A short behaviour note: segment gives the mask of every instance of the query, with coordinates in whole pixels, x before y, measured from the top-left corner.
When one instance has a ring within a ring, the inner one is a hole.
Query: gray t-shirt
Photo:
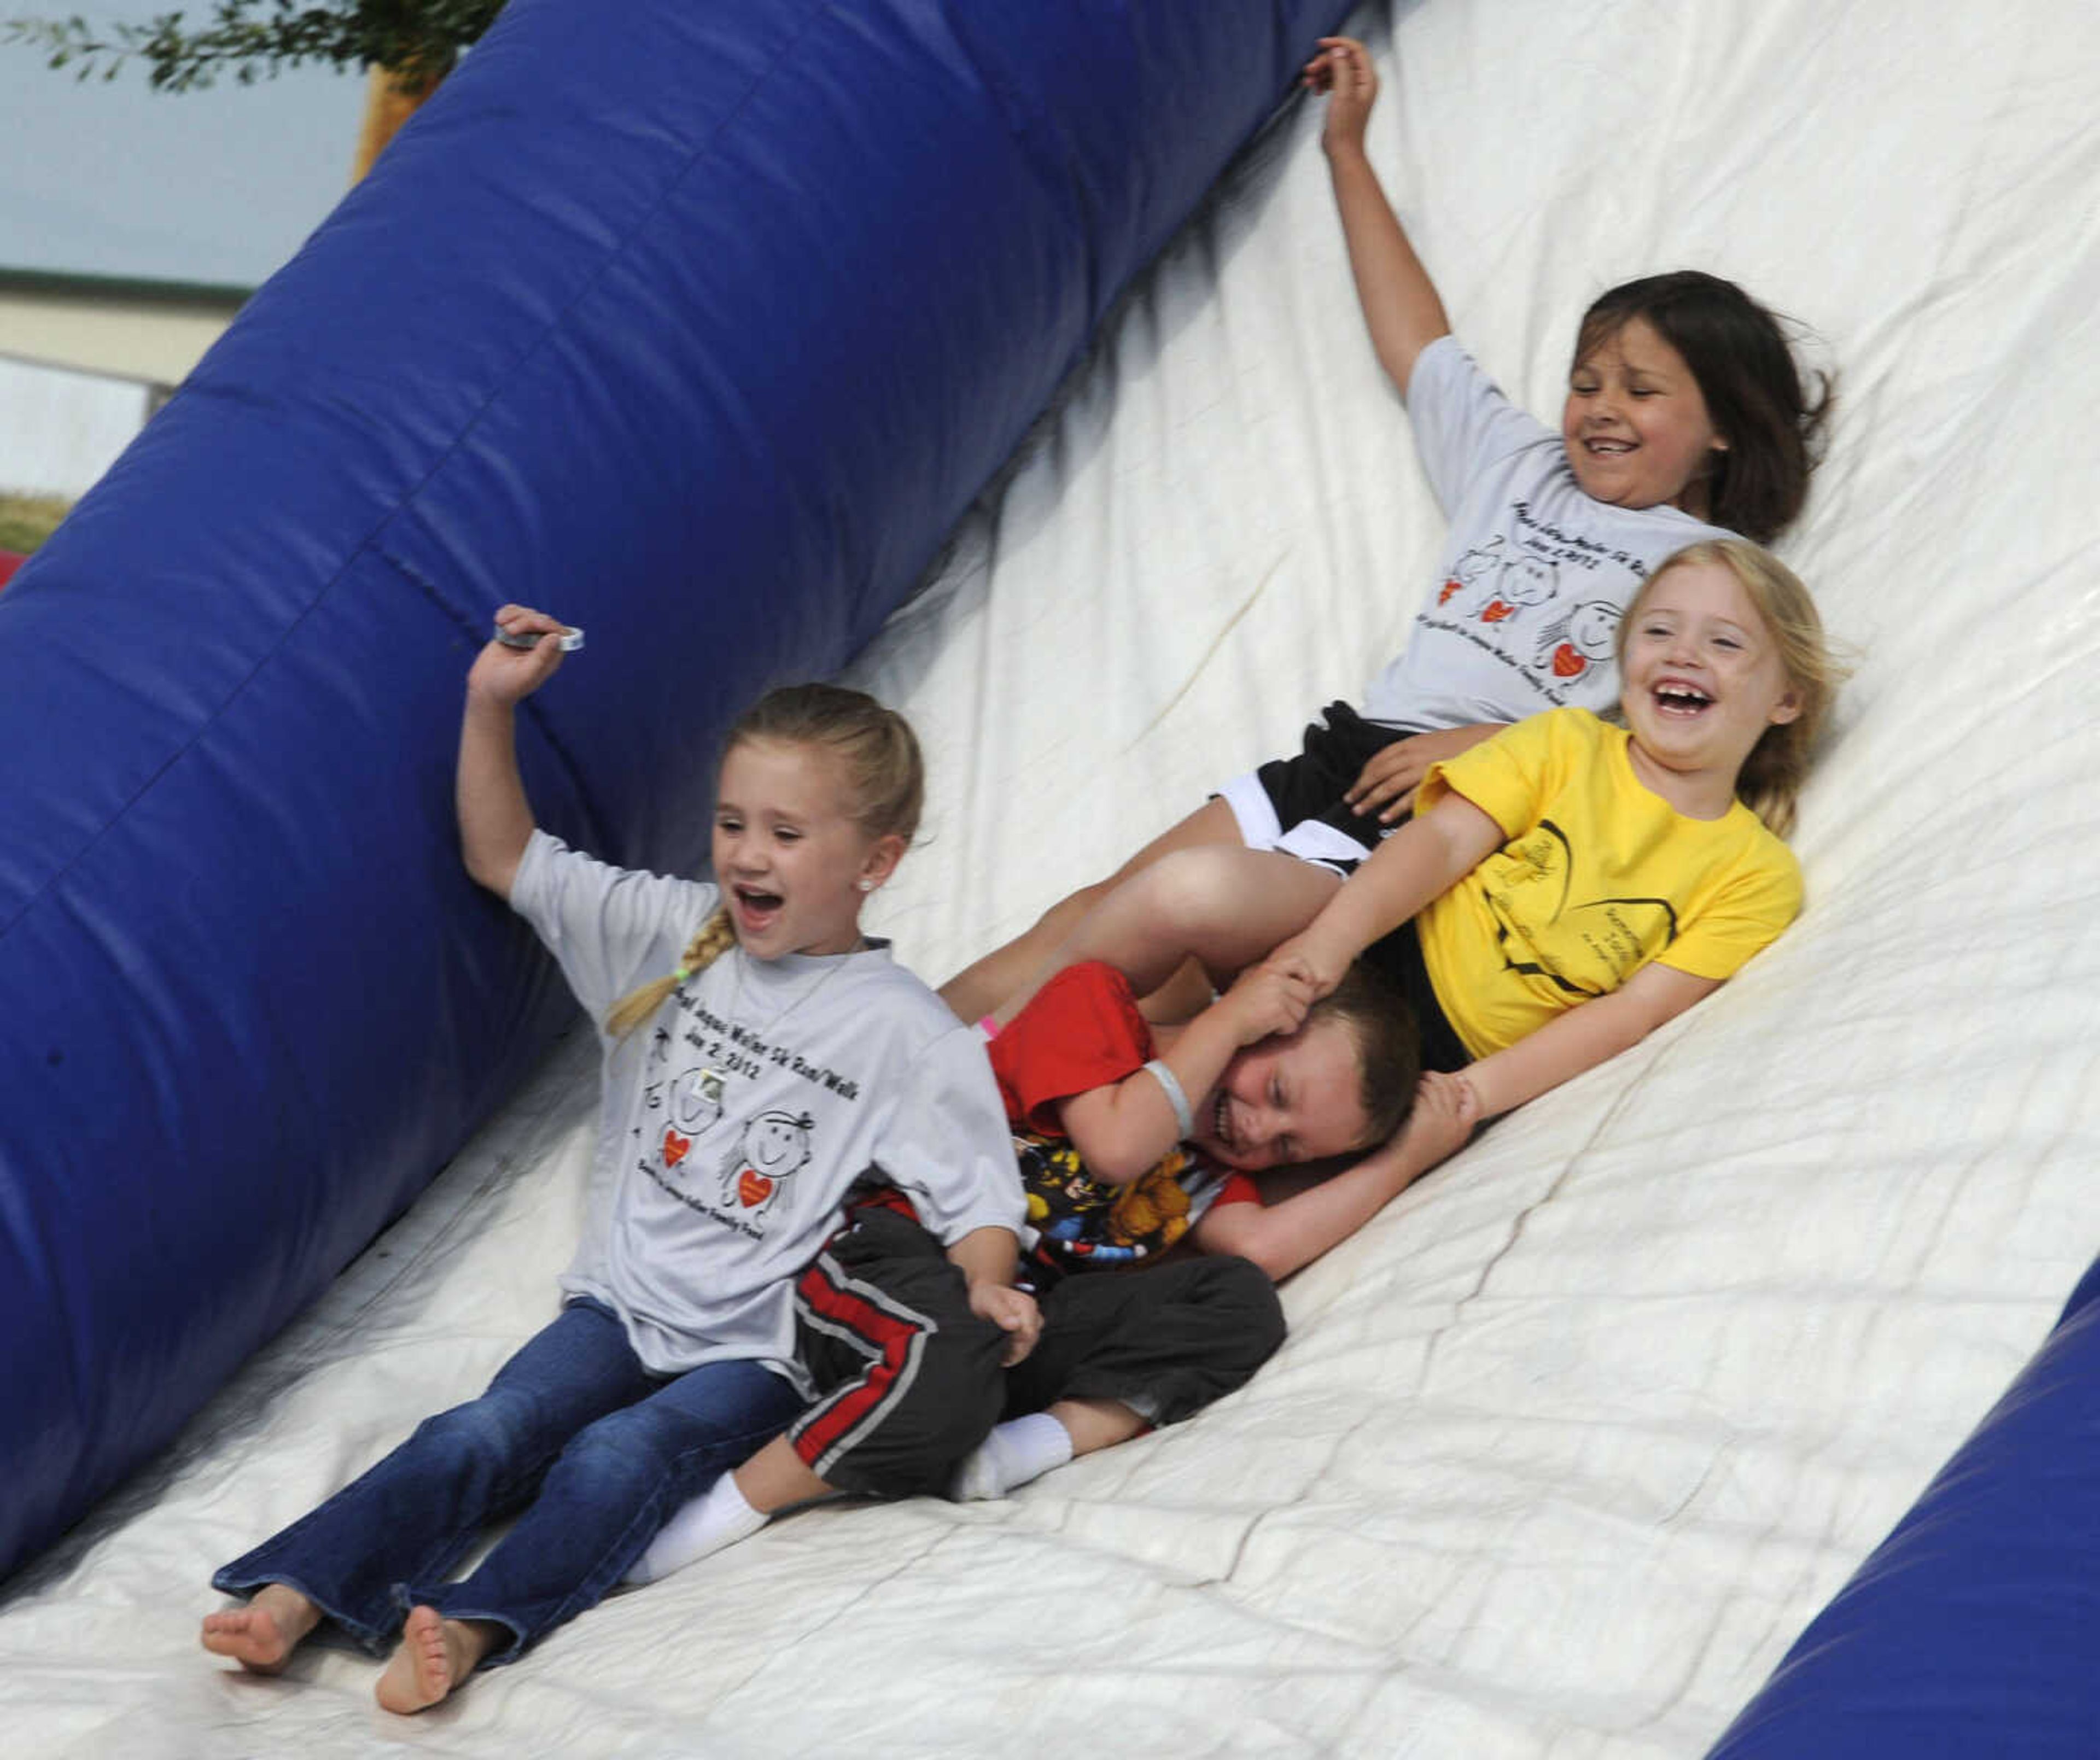
[[[1489,721],[1510,723],[1550,708],[1573,704],[1604,713],[1617,704],[1616,633],[1622,612],[1652,567],[1688,544],[1733,535],[1668,505],[1630,510],[1595,501],[1578,487],[1559,434],[1511,404],[1450,335],[1423,349],[1411,371],[1406,400],[1421,458],[1451,527],[1436,589],[1416,618],[1405,649],[1368,687],[1363,711],[1369,718],[1415,730]]]
[[[604,1034],[604,1017],[621,996],[674,968],[686,943],[719,902],[713,884],[611,867],[536,831],[514,880],[510,901],[539,933],[602,1035],[602,1097],[583,1237],[561,1287],[604,1301],[620,1316],[636,1352],[651,1370],[669,1374],[723,1359],[760,1359],[809,1388],[794,1357],[793,1282],[841,1221],[846,1192],[863,1174],[897,1186],[910,1197],[924,1227],[946,1245],[982,1225],[1021,1230],[1024,1206],[1003,1109],[981,1040],[877,942],[852,955],[753,960],[736,946],[680,988],[653,1018],[620,1040]]]

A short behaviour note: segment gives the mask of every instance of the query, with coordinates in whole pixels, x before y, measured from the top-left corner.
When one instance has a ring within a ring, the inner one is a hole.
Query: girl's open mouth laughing
[[[780,894],[739,884],[731,889],[741,922],[747,929],[761,929],[779,913],[784,902]]]
[[[1651,695],[1659,713],[1678,718],[1694,718],[1713,705],[1711,695],[1696,686],[1679,680],[1670,679],[1660,682],[1652,688]]]

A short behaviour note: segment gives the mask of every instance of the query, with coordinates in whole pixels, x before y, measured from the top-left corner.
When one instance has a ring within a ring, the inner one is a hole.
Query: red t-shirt
[[[1010,1125],[1043,1136],[1063,1139],[1058,1104],[1084,1092],[1123,1080],[1155,1055],[1154,1038],[1123,974],[1103,962],[1089,962],[1066,968],[1054,976],[988,1047]],[[1211,1203],[1260,1202],[1257,1187],[1246,1174],[1232,1172]]]

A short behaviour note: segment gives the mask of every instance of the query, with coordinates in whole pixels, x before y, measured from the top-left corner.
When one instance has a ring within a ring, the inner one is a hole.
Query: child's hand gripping
[[[502,607],[495,617],[500,638],[489,642],[474,659],[468,675],[456,774],[455,797],[463,858],[468,871],[479,884],[506,899],[536,827],[520,773],[514,744],[515,705],[545,682],[562,661],[566,627],[542,612],[512,604]],[[523,638],[526,646],[501,637]]]
[[[540,688],[560,665],[565,655],[561,637],[568,633],[567,626],[544,612],[508,603],[497,611],[494,620],[500,632],[514,637],[537,635],[541,638],[533,646],[521,646],[495,638],[488,643],[472,664],[467,681],[469,695],[496,704],[512,706]]]
[[[1455,728],[1432,730],[1395,740],[1372,755],[1343,798],[1358,818],[1375,814],[1380,823],[1393,824],[1411,809],[1420,783],[1432,765],[1455,757],[1502,730],[1493,725],[1477,724]]]
[[[1178,1143],[1193,1133],[1196,1117],[1206,1116],[1224,1074],[1241,1050],[1273,1034],[1291,1034],[1301,1026],[1315,997],[1302,977],[1264,964],[1244,969],[1229,989],[1179,1033],[1162,1054],[1122,1080],[1074,1095],[1059,1104],[1059,1123],[1094,1180],[1123,1186],[1140,1178]]]
[[[1343,36],[1319,38],[1319,51],[1304,67],[1302,82],[1312,92],[1326,94],[1330,99],[1323,129],[1322,146],[1330,152],[1339,146],[1361,149],[1369,117],[1379,86],[1370,54],[1361,42]]]
[[[1436,1165],[1465,1145],[1482,1118],[1482,1107],[1477,1092],[1463,1072],[1430,1071],[1424,1072],[1419,1078],[1412,1109],[1398,1138],[1411,1166],[1423,1169]]]
[[[1224,995],[1211,1006],[1229,1025],[1235,1048],[1244,1048],[1272,1035],[1288,1035],[1297,1031],[1321,991],[1315,990],[1306,974],[1294,968],[1280,966],[1272,959],[1242,970]]]
[[[1039,1337],[1042,1322],[1037,1303],[1029,1293],[1010,1285],[986,1281],[970,1283],[968,1295],[972,1312],[1001,1328],[1009,1334],[1001,1366],[1012,1367],[1030,1355]]]
[[[1302,986],[1306,996],[1306,1006],[1331,993],[1345,976],[1355,956],[1356,949],[1331,947],[1321,933],[1317,920],[1312,926],[1277,946],[1256,971],[1273,971]]]

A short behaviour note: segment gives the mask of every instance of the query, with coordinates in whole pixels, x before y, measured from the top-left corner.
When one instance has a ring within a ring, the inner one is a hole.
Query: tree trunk
[[[375,64],[368,68],[366,99],[351,179],[352,186],[363,179],[380,153],[404,122],[437,88],[450,66],[428,74],[409,74]]]

